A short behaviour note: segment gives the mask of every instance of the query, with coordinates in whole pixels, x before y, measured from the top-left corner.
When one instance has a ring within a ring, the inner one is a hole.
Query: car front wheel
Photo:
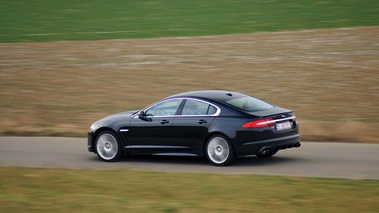
[[[122,155],[121,146],[119,141],[114,133],[110,131],[105,131],[101,133],[100,133],[96,139],[95,144],[97,156],[104,161],[111,162],[116,161],[120,159]]]
[[[219,166],[225,166],[230,164],[234,161],[235,157],[235,155],[232,147],[229,141],[224,137],[220,135],[216,135],[216,136],[211,137],[208,141],[206,145],[206,156],[210,162],[214,165]]]

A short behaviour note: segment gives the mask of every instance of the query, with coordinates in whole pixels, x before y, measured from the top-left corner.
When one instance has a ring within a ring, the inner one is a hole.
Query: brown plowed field
[[[283,107],[294,109],[300,121],[303,140],[329,140],[371,142],[379,142],[379,27],[358,27],[354,28],[329,29],[218,36],[169,38],[155,39],[25,43],[0,43],[0,130],[2,135],[62,135],[85,136],[89,126],[93,121],[111,113],[140,108],[165,96],[184,91],[202,89],[217,89],[234,90],[250,94]]]

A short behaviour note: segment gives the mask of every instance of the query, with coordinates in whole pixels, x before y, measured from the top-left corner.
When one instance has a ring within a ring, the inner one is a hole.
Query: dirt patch
[[[152,39],[91,41],[0,44],[0,117],[1,134],[36,134],[85,136],[88,126],[95,120],[110,113],[141,108],[165,96],[184,91],[202,89],[217,89],[234,90],[250,94],[284,107],[294,109],[301,123],[301,132],[305,140],[329,139],[348,141],[379,142],[379,33],[379,27],[346,28],[235,35]]]

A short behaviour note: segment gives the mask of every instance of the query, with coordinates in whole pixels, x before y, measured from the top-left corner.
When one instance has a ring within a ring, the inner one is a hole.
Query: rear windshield
[[[274,106],[270,104],[256,98],[248,96],[243,96],[245,97],[241,97],[228,100],[225,102],[229,105],[231,105],[237,108],[242,110],[251,112],[256,111],[268,109],[274,107]]]

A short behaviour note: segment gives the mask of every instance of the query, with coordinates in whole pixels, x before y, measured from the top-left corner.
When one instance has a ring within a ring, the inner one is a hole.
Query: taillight
[[[292,117],[292,121],[295,122],[297,119],[295,113],[294,113],[290,116]]]
[[[242,126],[242,128],[260,128],[265,127],[274,126],[275,123],[272,118],[265,118],[267,119],[262,119],[258,120],[245,123]]]

